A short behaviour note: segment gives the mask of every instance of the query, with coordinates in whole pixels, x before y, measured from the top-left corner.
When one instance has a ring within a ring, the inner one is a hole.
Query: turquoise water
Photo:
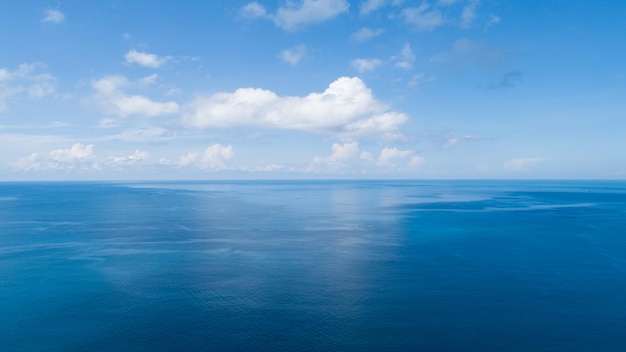
[[[242,182],[82,183],[0,183],[0,351],[199,351],[625,351],[626,343],[626,182],[454,181],[304,181]]]

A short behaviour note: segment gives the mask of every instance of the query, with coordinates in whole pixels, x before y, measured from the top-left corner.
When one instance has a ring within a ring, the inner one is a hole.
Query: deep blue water
[[[626,182],[522,181],[312,181],[240,182],[94,183],[0,183],[0,350],[8,351],[458,351],[626,351]]]

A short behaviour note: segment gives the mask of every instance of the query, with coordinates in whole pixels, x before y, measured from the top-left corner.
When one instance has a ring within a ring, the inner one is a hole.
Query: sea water
[[[0,183],[0,351],[519,351],[626,351],[626,181],[224,181],[216,182]]]

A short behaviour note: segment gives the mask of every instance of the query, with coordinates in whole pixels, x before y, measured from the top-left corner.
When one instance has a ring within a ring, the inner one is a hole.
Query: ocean
[[[626,351],[626,181],[208,181],[204,182],[60,182],[0,183],[0,351],[551,351]]]

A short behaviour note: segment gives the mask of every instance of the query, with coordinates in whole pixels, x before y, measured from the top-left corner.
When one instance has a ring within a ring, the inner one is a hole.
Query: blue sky
[[[163,2],[136,1],[0,1],[0,180],[61,179],[402,178],[625,178],[626,170],[626,1],[359,0],[223,1]]]

